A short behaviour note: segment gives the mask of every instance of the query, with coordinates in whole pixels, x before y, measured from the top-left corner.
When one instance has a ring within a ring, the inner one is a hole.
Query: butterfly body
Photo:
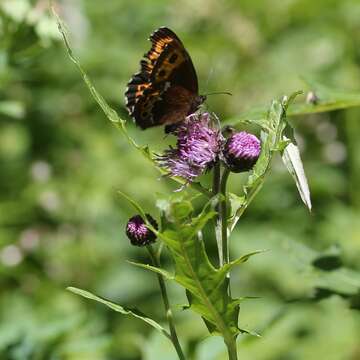
[[[125,96],[127,109],[137,125],[143,129],[160,125],[171,125],[180,122],[188,115],[196,111],[205,100],[205,97],[198,94],[198,82],[196,73],[191,59],[182,43],[175,33],[166,27],[162,27],[155,31],[150,37],[152,45],[151,49],[146,53],[140,63],[141,67],[140,72],[134,74],[129,82]]]

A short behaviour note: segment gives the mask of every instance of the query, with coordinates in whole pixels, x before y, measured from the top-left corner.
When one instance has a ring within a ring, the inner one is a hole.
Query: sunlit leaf
[[[282,159],[287,169],[293,178],[294,180],[302,200],[310,211],[312,206],[311,203],[310,192],[307,179],[305,173],[302,161],[301,162],[300,152],[298,147],[296,143],[290,142],[286,147],[282,153]],[[288,139],[284,134],[283,138],[286,140]]]

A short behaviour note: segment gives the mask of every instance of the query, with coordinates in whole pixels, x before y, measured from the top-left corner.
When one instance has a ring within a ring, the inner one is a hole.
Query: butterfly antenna
[[[205,89],[207,89],[211,78],[213,75],[214,71],[214,67],[212,66],[208,74],[207,79],[205,83]]]

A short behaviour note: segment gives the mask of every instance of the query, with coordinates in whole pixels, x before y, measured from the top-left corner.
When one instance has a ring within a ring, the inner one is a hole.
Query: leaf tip
[[[79,289],[75,288],[77,287],[68,286],[67,288],[66,286],[66,290],[70,292],[75,294],[79,294]]]

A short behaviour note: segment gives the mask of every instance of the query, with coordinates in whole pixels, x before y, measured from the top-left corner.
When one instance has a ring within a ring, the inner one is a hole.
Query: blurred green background
[[[48,1],[0,0],[0,359],[64,359],[171,360],[177,358],[169,342],[140,321],[121,316],[104,307],[67,292],[65,288],[70,285],[87,289],[121,304],[136,307],[164,322],[162,305],[155,276],[130,265],[125,260],[147,261],[145,251],[130,247],[124,233],[124,226],[132,211],[115,193],[118,188],[134,197],[148,211],[155,214],[155,192],[170,193],[175,187],[170,181],[158,179],[158,173],[135,151],[106,119],[91,97],[76,69],[67,56],[56,27],[48,11]],[[239,336],[239,359],[265,360],[360,359],[360,121],[360,109],[353,109],[293,118],[312,193],[313,213],[309,213],[300,201],[295,185],[278,158],[264,187],[238,226],[231,240],[233,256],[261,248],[270,249],[236,270],[232,278],[235,296],[259,296],[241,306],[240,323],[242,327],[260,332],[263,337]],[[304,87],[301,76],[317,79],[330,86],[360,92],[360,2],[356,0],[315,0],[252,1],[185,0],[181,1],[65,0],[56,2],[57,11],[67,24],[74,50],[99,90],[120,115],[127,118],[122,97],[127,81],[138,68],[141,56],[150,47],[146,37],[157,27],[167,25],[180,36],[192,57],[198,73],[201,92],[230,91],[234,96],[212,96],[207,105],[223,119],[232,118],[253,106],[270,104],[271,99]],[[186,300],[181,290],[169,283],[181,339],[191,359],[206,360],[225,359],[224,348],[220,338],[209,338],[201,319],[179,308]],[[138,142],[160,150],[165,147],[162,129],[138,130],[129,122],[129,131]],[[242,176],[232,176],[233,191],[240,192]],[[214,238],[208,237],[208,247],[215,254]]]

